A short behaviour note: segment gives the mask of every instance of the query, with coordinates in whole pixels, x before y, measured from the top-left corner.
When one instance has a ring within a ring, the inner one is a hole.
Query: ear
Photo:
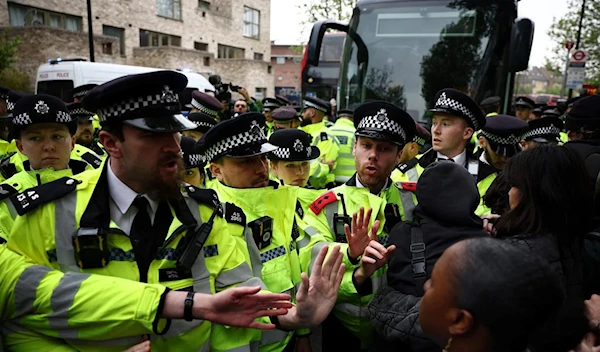
[[[223,182],[223,176],[221,168],[222,167],[218,164],[213,162],[213,163],[210,164],[209,169],[212,174],[221,182]]]
[[[474,318],[471,313],[465,310],[461,309],[455,309],[450,313],[451,315],[452,322],[448,329],[449,334],[452,336],[459,336],[464,335],[470,332],[474,327],[475,323]]]
[[[20,139],[16,139],[15,142],[18,149],[20,153],[23,153],[23,147],[22,143]]]
[[[417,155],[419,150],[419,144],[414,142],[413,142],[411,143],[410,144],[410,155]]]
[[[523,139],[520,143],[523,151],[527,150],[527,148],[528,146],[526,141],[524,140]]]
[[[122,154],[121,147],[122,143],[115,136],[110,133],[106,131],[102,130],[99,134],[100,143],[102,144],[109,155],[113,158],[117,159],[122,158]]]
[[[355,156],[356,156],[356,147],[358,142],[358,138],[354,140],[352,151],[352,155]]]
[[[464,131],[464,135],[463,139],[466,140],[467,140],[471,139],[474,133],[474,129],[470,127],[467,127]]]
[[[75,146],[76,142],[76,137],[74,136],[72,136],[71,145],[71,150],[73,150]]]
[[[478,138],[480,148],[485,149],[485,148],[487,144],[487,139],[486,141],[485,137],[481,136],[479,137]]]

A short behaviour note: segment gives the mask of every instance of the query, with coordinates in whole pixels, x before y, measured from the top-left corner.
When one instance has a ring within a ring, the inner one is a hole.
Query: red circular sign
[[[573,59],[577,61],[581,61],[585,59],[586,55],[584,51],[580,50],[573,52]]]

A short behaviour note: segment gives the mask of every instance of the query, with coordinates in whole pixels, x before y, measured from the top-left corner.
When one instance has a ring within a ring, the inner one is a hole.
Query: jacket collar
[[[357,173],[355,173],[345,184],[347,186],[352,187],[363,188],[367,188],[363,185],[362,185],[358,179]],[[393,182],[389,176],[386,182],[386,183],[380,192],[380,194],[385,192],[390,188],[393,183]]]

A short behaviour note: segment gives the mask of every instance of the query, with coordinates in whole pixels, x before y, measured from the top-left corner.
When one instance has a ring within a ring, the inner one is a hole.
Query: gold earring
[[[446,345],[442,351],[443,352],[449,352],[451,345],[452,341],[452,337],[450,337]]]

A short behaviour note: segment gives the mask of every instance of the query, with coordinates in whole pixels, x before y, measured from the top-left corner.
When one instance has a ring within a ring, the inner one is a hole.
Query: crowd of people
[[[333,111],[329,101],[307,96],[300,107],[279,96],[254,102],[243,87],[236,88],[241,98],[233,101],[230,94],[193,91],[188,102],[178,98],[187,85],[187,77],[174,71],[158,71],[119,78],[104,84],[75,87],[71,103],[49,95],[29,95],[0,87],[0,176],[0,306],[2,347],[9,351],[313,351],[516,351],[597,351],[600,337],[600,174],[600,96],[577,97],[558,108],[540,107],[524,96],[514,100],[515,116],[501,114],[501,98],[491,96],[478,104],[463,92],[450,88],[439,91],[427,112],[432,127],[424,127],[402,108],[385,101],[368,101],[354,108]],[[311,337],[314,329],[320,329],[319,339]]]

